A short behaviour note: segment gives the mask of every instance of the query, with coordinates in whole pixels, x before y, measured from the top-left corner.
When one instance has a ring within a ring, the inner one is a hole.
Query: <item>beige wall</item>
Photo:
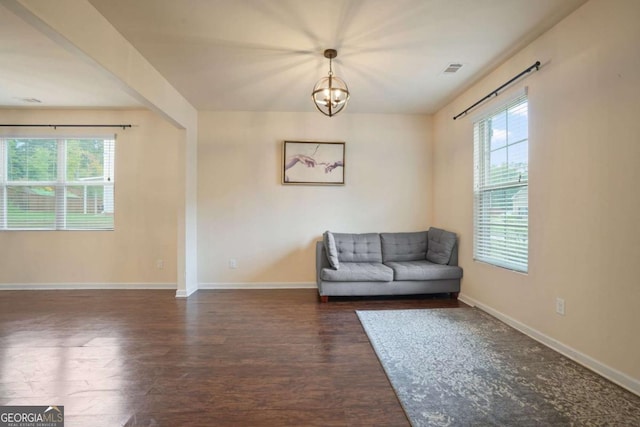
[[[409,231],[426,229],[430,223],[431,175],[431,122],[428,116],[376,115],[344,114],[329,118],[317,113],[200,112],[199,119],[198,177],[199,281],[205,285],[225,283],[315,282],[315,242],[325,230],[348,232]],[[286,186],[281,184],[282,140],[346,141],[346,185],[337,187],[307,186]],[[236,270],[229,269],[229,258],[237,258],[238,266]]]
[[[12,284],[77,284],[81,286],[88,284],[131,284],[138,285],[171,284],[175,287],[176,277],[177,200],[183,189],[179,186],[178,167],[176,160],[181,132],[149,111],[132,111],[0,110],[0,122],[5,123],[97,123],[102,124],[121,123],[138,125],[130,129],[76,129],[0,128],[3,135],[64,135],[101,134],[116,133],[115,231],[0,231],[0,257],[2,264],[0,271],[0,287]],[[164,260],[164,270],[156,269],[157,259]]]
[[[177,208],[177,249],[175,257],[177,272],[177,297],[185,297],[197,290],[197,225],[196,216],[197,158],[197,111],[87,0],[61,0],[54,2],[34,0],[20,0],[4,3],[7,7],[46,36],[77,57],[94,66],[96,71],[107,76],[122,89],[146,107],[178,128],[184,130],[172,141],[180,146],[175,161],[179,167],[176,179],[181,190]]]
[[[462,293],[638,381],[640,377],[640,341],[638,333],[640,322],[640,229],[638,224],[640,208],[640,137],[640,4],[637,0],[592,0],[508,61],[434,116],[434,224],[454,230],[461,235],[460,262],[464,270]],[[524,81],[529,88],[530,140],[530,241],[529,275],[520,274],[472,261],[473,144],[471,119],[453,121],[452,116],[537,60],[544,66]],[[566,299],[566,317],[555,314],[555,297]]]

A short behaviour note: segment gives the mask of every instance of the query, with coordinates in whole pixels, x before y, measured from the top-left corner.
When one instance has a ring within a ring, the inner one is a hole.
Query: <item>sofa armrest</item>
[[[331,266],[328,259],[326,255],[325,249],[323,241],[316,241],[316,277],[318,285],[320,281],[320,274],[323,268],[330,268]]]

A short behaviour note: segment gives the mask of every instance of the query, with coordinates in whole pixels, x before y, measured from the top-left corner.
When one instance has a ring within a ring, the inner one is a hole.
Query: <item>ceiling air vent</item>
[[[446,74],[451,74],[456,73],[461,67],[462,69],[463,64],[459,63],[450,63],[443,72]]]

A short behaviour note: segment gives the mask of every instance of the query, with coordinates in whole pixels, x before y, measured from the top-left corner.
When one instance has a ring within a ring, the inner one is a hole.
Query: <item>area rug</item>
[[[640,426],[640,398],[479,310],[471,308],[449,308],[451,309],[357,311],[360,320],[412,425],[420,426]]]

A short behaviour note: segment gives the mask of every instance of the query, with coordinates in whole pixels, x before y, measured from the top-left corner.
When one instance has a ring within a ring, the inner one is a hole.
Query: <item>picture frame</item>
[[[290,141],[283,141],[282,185],[345,185],[345,142]]]

